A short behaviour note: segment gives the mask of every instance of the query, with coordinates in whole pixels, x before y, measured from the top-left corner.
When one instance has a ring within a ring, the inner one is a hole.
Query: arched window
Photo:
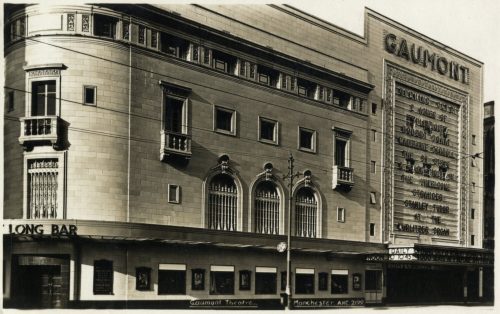
[[[267,234],[279,234],[280,218],[280,196],[278,192],[276,184],[270,181],[261,181],[255,189],[255,199],[254,197],[255,205],[255,232]]]
[[[295,232],[297,236],[304,237],[316,237],[318,233],[318,228],[317,224],[318,220],[318,203],[314,192],[311,188],[307,187],[301,187],[297,192],[295,198]]]
[[[208,188],[208,228],[211,229],[233,231],[237,230],[237,219],[238,197],[238,193],[236,185],[232,177],[226,174],[218,174],[213,177],[210,182]]]

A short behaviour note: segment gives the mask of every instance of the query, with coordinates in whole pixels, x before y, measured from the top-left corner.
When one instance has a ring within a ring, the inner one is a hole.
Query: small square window
[[[302,150],[313,152],[317,151],[316,150],[315,144],[316,140],[316,132],[313,130],[306,129],[302,128],[299,127],[299,149]]]
[[[371,236],[375,236],[375,223],[370,223],[369,228],[370,237]]]
[[[370,192],[370,204],[376,204],[376,192]]]
[[[7,112],[9,112],[13,111],[15,107],[14,104],[14,91],[10,91],[8,92],[7,103]]]
[[[168,187],[168,202],[171,203],[180,203],[180,186],[171,184],[169,184]]]
[[[345,208],[342,208],[338,207],[337,210],[337,221],[340,222],[345,222]]]
[[[96,106],[96,86],[84,86],[84,103],[85,105]]]
[[[266,142],[271,142],[277,144],[278,142],[278,124],[276,121],[268,119],[263,118],[259,118],[259,140]]]
[[[470,213],[470,217],[471,219],[475,219],[475,209],[473,208],[471,208]]]
[[[235,135],[236,133],[236,117],[235,119],[236,114],[234,110],[227,109],[219,107],[215,107],[215,115],[214,119],[215,131],[223,133]]]
[[[373,115],[376,115],[377,111],[377,105],[376,103],[372,103],[372,110],[371,110]]]
[[[371,131],[371,136],[372,134],[371,139],[372,137],[372,142],[376,142],[377,136],[377,131],[373,129]]]
[[[376,173],[376,161],[371,161],[371,173]]]

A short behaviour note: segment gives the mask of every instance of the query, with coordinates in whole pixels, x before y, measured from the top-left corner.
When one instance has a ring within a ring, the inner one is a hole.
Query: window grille
[[[227,175],[219,174],[213,178],[209,186],[208,215],[208,228],[211,229],[232,231],[236,231],[237,221],[237,197],[238,199],[237,189],[233,179]]]
[[[317,211],[317,202],[315,197],[311,189],[307,188],[301,188],[297,193],[295,201],[295,206],[296,224],[295,228],[297,236],[306,237],[316,237]]]
[[[58,163],[57,159],[37,159],[28,161],[28,217],[32,219],[52,219],[57,218],[57,211],[58,205],[57,201],[58,179]]]
[[[272,234],[279,234],[279,222],[280,202],[280,198],[274,183],[268,182],[261,182],[256,189],[255,198],[255,215],[256,231],[257,233]]]

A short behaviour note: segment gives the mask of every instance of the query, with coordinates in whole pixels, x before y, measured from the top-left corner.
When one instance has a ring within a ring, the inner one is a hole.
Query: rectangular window
[[[371,133],[372,142],[376,142],[377,132],[377,131],[373,129],[372,128]]]
[[[476,135],[472,135],[472,145],[476,145]]]
[[[192,269],[192,290],[205,290],[205,269]]]
[[[257,65],[258,82],[262,84],[274,87],[278,87],[279,77],[280,73],[279,72],[275,70],[261,65]]]
[[[222,52],[217,50],[212,50],[212,58],[213,62],[212,67],[217,70],[230,74],[235,74],[235,70],[237,62],[237,58],[231,55]]]
[[[210,294],[227,295],[234,294],[234,266],[211,266],[210,277]]]
[[[236,112],[233,110],[219,107],[215,107],[214,111],[214,121],[215,131],[235,135],[236,133]]]
[[[151,47],[156,49],[158,45],[158,32],[155,30],[151,30]]]
[[[165,130],[176,133],[185,133],[183,129],[185,128],[183,124],[187,121],[185,106],[185,99],[180,99],[172,97],[165,97],[165,119],[164,117],[165,124]]]
[[[365,290],[382,290],[382,271],[380,270],[366,270],[365,275]]]
[[[276,294],[277,290],[277,269],[273,267],[256,267],[255,280],[255,294]]]
[[[101,36],[105,37],[112,38],[114,39],[116,35],[116,26],[118,22],[118,19],[112,17],[96,14],[94,16],[94,35],[97,36]]]
[[[15,109],[14,100],[14,91],[10,91],[8,92],[7,103],[7,112],[10,112],[14,110]]]
[[[248,270],[241,270],[239,273],[239,290],[251,290],[251,274],[252,272]]]
[[[347,141],[340,139],[336,138],[335,143],[335,165],[345,167],[343,166],[347,166],[346,162],[347,150]]]
[[[34,159],[28,160],[27,168],[27,186],[28,200],[27,198],[28,210],[27,217],[30,219],[51,219],[62,218],[62,213],[58,213],[58,202],[59,170],[59,162],[57,158],[49,158],[45,159]]]
[[[84,105],[96,106],[96,86],[84,86],[84,93],[83,91],[84,97]]]
[[[158,295],[181,295],[186,294],[186,265],[182,264],[159,264],[158,277]]]
[[[56,115],[56,80],[51,80],[49,81],[37,81],[32,83],[32,91],[31,116],[43,116]]]
[[[169,55],[172,56],[183,59],[187,59],[189,48],[189,43],[187,40],[165,33],[160,33],[160,51]]]
[[[314,269],[300,268],[296,268],[295,281],[295,293],[298,294],[314,294],[315,290],[314,281],[315,283],[315,273]]]
[[[302,150],[314,152],[316,151],[315,142],[316,144],[316,132],[313,130],[303,128],[299,127],[299,149]]]
[[[337,210],[337,221],[340,222],[345,222],[345,208],[338,207]]]
[[[122,39],[125,40],[130,40],[130,23],[127,21],[123,21],[122,26]]]
[[[141,25],[139,25],[138,43],[141,44],[146,44],[146,30],[147,30],[145,26]]]
[[[370,192],[370,204],[376,204],[376,192]]]
[[[371,168],[371,173],[376,173],[376,161],[371,161],[371,165],[370,170]]]
[[[474,193],[475,193],[476,182],[475,184],[475,182],[471,182],[471,192]]]
[[[475,244],[475,235],[471,235],[470,240],[470,245],[474,246]]]
[[[299,96],[301,96],[309,98],[314,99],[317,84],[314,83],[307,80],[298,78],[297,80],[298,92]]]
[[[259,140],[266,142],[269,142],[277,144],[278,142],[278,125],[277,121],[272,120],[260,117],[259,118]]]
[[[470,213],[470,217],[471,219],[475,219],[475,209],[473,208],[471,208]]]
[[[328,273],[326,272],[320,272],[318,275],[318,290],[321,291],[327,291],[328,289]]]
[[[348,292],[348,270],[332,270],[331,273],[331,293],[334,294],[347,294]]]
[[[377,109],[377,105],[376,103],[372,103],[371,110],[372,114],[375,115],[376,115]]]
[[[375,223],[370,223],[369,228],[370,237],[371,236],[375,236]]]
[[[94,295],[109,295],[113,294],[113,262],[106,260],[95,260],[94,263],[93,286],[93,291]]]
[[[151,268],[147,267],[140,267],[136,268],[136,290],[141,291],[149,291],[151,287]]]
[[[180,203],[180,186],[171,184],[168,184],[168,202],[171,203]]]

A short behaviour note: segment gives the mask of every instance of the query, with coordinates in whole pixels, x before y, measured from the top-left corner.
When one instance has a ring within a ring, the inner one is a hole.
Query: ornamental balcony
[[[56,116],[34,116],[32,117],[24,117],[20,118],[20,132],[19,143],[24,146],[24,150],[31,150],[36,145],[43,145],[50,144],[56,149],[60,148],[61,144],[65,142],[64,136],[65,132],[64,131],[67,125],[63,120]]]
[[[191,150],[191,136],[187,134],[180,133],[166,130],[161,130],[161,146],[160,159],[163,161],[174,159],[182,159],[180,160],[188,161],[192,155]]]
[[[354,174],[353,176],[354,169],[349,167],[333,165],[333,170],[332,189],[341,188],[348,190],[350,190],[354,184]]]

